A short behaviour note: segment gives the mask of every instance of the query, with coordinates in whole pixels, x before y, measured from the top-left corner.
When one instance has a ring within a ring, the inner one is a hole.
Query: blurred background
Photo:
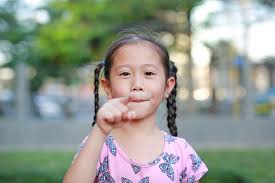
[[[103,59],[107,47],[115,38],[118,32],[125,28],[142,25],[156,31],[169,51],[171,59],[175,62],[178,68],[177,123],[180,138],[184,137],[195,147],[208,166],[210,171],[202,182],[275,182],[275,58],[275,0],[267,0],[135,0],[0,0],[0,182],[60,182],[80,143],[90,130],[94,115],[93,96],[93,73],[96,64]],[[166,106],[163,102],[158,111],[158,125],[167,132]],[[107,100],[101,88],[100,104]]]

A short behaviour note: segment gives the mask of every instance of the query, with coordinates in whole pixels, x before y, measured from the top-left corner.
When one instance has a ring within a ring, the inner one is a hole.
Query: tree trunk
[[[211,63],[209,66],[209,87],[211,90],[212,95],[211,100],[211,104],[209,109],[209,113],[214,114],[218,113],[217,112],[218,107],[217,106],[217,102],[216,91],[214,79],[215,79],[214,76],[214,67]]]
[[[22,62],[18,62],[16,66],[16,105],[17,119],[24,122],[27,120],[28,120],[31,110],[30,111],[31,106],[30,103],[29,84],[27,68],[26,64]]]
[[[185,13],[187,13],[187,35],[189,38],[188,46],[187,51],[188,58],[187,67],[187,72],[188,84],[187,82],[188,88],[188,94],[189,92],[187,104],[188,108],[188,113],[194,113],[195,111],[195,107],[193,95],[194,88],[193,87],[193,77],[192,75],[193,65],[191,53],[192,43],[192,38],[191,21],[191,11]]]
[[[250,23],[248,19],[248,4],[245,4],[248,2],[243,2],[244,4],[242,4],[243,11],[241,11],[241,14],[243,22],[244,27],[243,38],[244,45],[243,49],[244,61],[245,63],[243,68],[244,74],[245,87],[246,91],[246,95],[244,103],[244,110],[245,118],[248,119],[252,119],[254,116],[254,110],[253,99],[254,101],[253,93],[253,89],[251,77],[252,76],[251,71],[251,64],[249,60],[248,53],[248,47],[249,33]]]

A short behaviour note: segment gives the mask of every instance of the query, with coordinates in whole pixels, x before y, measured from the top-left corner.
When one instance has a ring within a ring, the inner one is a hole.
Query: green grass
[[[26,151],[22,151],[18,152],[0,152],[0,183],[48,183],[61,182],[66,170],[69,166],[71,162],[74,153],[70,152],[50,151],[38,151],[34,152]]]
[[[225,151],[225,150],[218,151],[207,151],[198,152],[207,165],[209,169],[209,174],[205,177],[204,181],[209,183],[224,182],[239,182],[262,183],[275,183],[275,150],[229,150]],[[234,181],[229,181],[227,180],[234,179]]]
[[[207,165],[209,169],[209,172],[201,182],[204,183],[246,183],[275,183],[275,150],[229,150],[215,151],[199,151],[199,155]],[[0,183],[48,183],[61,182],[64,175],[72,160],[74,153],[72,152],[48,151],[25,151],[9,152],[0,152]]]

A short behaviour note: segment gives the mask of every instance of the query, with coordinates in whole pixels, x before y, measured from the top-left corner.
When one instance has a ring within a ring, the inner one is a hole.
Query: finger
[[[122,115],[122,120],[126,120],[127,119],[128,107],[125,105],[120,103],[120,102],[116,102],[111,105],[117,106],[116,107],[117,109],[121,111]]]
[[[112,112],[108,109],[103,111],[102,111],[104,115],[103,119],[107,121],[108,122],[113,123],[115,119],[114,115],[112,114],[114,113],[110,113]],[[107,108],[105,105],[105,110]]]
[[[136,117],[136,115],[134,111],[129,111],[127,114],[127,120],[131,120],[130,121],[135,119]]]
[[[118,128],[122,127],[125,123],[127,121],[122,121],[118,123],[115,123],[114,128]]]
[[[131,97],[129,94],[128,96],[117,98],[114,99],[114,100],[119,102],[125,105],[126,105],[131,101]]]
[[[107,105],[108,109],[113,113],[115,119],[115,123],[120,122],[122,119],[122,111],[119,110],[117,106],[114,106],[114,105],[110,103],[111,104]]]
[[[126,111],[126,112],[122,114],[122,121],[126,121],[129,120],[127,116],[128,115],[128,111]]]
[[[129,109],[127,105],[122,104],[119,102],[115,102],[111,104],[113,105],[117,108],[115,109],[121,110],[122,114],[122,119],[123,121],[127,120],[131,120],[135,118],[135,116],[136,116],[134,111],[129,111]]]
[[[131,120],[135,118],[135,112],[131,111],[128,110],[128,107],[118,102],[112,102],[114,103],[110,103],[106,105],[109,111],[121,110],[121,119],[115,119],[115,122],[117,123],[120,122],[116,120],[124,121]]]
[[[113,100],[115,101],[112,101],[109,103],[120,111],[123,112],[127,112],[128,110],[128,106],[123,104],[117,100]]]
[[[150,100],[152,98],[152,94],[148,92],[138,92],[134,91],[136,92],[131,92],[128,96],[112,99],[115,100],[125,105],[127,105],[129,102],[134,101],[139,101]]]

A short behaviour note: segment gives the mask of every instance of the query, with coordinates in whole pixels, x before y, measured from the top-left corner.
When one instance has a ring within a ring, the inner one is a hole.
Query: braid
[[[98,94],[99,86],[99,78],[102,67],[103,69],[104,63],[105,62],[100,62],[96,67],[94,71],[94,120],[92,124],[92,126],[94,126],[96,122],[97,112],[99,109],[99,92]]]
[[[170,131],[171,135],[176,136],[177,136],[176,115],[177,117],[176,111],[177,107],[176,106],[177,86],[177,69],[175,65],[171,60],[170,62],[170,76],[173,76],[175,79],[175,85],[172,91],[167,100],[167,113],[168,111],[167,117],[168,127]]]

